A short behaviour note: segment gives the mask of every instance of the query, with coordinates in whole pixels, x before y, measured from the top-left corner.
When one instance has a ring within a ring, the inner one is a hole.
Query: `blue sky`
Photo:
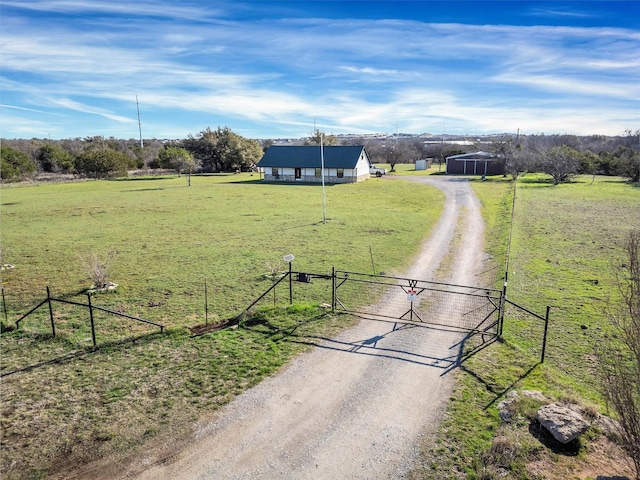
[[[302,137],[311,133],[314,125],[328,133],[411,133],[486,134],[507,132],[617,135],[640,128],[640,1],[576,2],[540,1],[481,2],[425,1],[232,1],[2,0],[0,7],[0,138],[72,138],[98,135],[132,139],[139,136],[136,102],[138,98],[144,138],[184,138],[210,127],[226,126],[248,138]]]

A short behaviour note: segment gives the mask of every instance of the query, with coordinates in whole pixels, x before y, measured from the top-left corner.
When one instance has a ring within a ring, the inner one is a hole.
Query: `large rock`
[[[573,440],[581,435],[589,428],[590,424],[578,413],[570,407],[555,403],[543,406],[536,412],[536,418],[553,436],[558,441],[565,444]]]
[[[608,416],[601,415],[594,421],[593,425],[598,428],[610,439],[619,440],[621,436],[622,428],[618,421]]]

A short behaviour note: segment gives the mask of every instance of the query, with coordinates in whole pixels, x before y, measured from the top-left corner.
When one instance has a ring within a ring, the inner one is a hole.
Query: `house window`
[[[343,178],[344,176],[344,169],[337,169],[337,177],[339,178]]]
[[[317,178],[321,178],[322,174],[322,169],[320,168],[315,168],[315,177]]]
[[[278,177],[278,169],[275,167],[273,167],[272,170],[272,176],[277,177]]]

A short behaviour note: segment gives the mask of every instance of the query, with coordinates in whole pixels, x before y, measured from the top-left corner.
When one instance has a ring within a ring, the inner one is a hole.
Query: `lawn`
[[[21,323],[20,330],[2,334],[2,478],[41,478],[69,464],[81,464],[99,457],[122,457],[149,443],[171,439],[177,446],[203,415],[209,415],[234,396],[272,374],[305,347],[300,341],[286,341],[294,326],[296,337],[333,334],[353,320],[346,316],[332,316],[317,305],[331,300],[322,281],[294,288],[295,305],[288,307],[288,291],[273,308],[270,295],[260,311],[240,329],[230,329],[194,337],[187,328],[205,322],[204,286],[207,282],[209,321],[237,315],[272,284],[265,276],[271,263],[287,269],[283,256],[294,253],[293,271],[328,273],[334,267],[355,271],[399,272],[407,266],[443,210],[441,192],[418,184],[374,179],[359,184],[326,186],[326,224],[323,220],[321,186],[263,184],[250,174],[195,176],[188,188],[185,178],[165,177],[2,188],[1,192],[3,262],[16,268],[1,271],[9,325],[45,298],[47,285],[53,296],[86,303],[85,291],[91,284],[82,266],[82,258],[94,252],[103,255],[111,249],[116,250],[111,280],[119,285],[114,292],[92,295],[93,304],[166,324],[164,335],[152,327],[101,313],[96,315],[98,350],[93,351],[86,309],[55,304],[56,338],[51,338],[46,305]]]

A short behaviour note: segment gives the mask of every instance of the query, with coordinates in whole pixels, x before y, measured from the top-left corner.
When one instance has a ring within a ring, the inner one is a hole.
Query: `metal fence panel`
[[[448,284],[396,277],[376,276],[351,272],[336,271],[335,308],[347,312],[392,319],[412,323],[425,323],[468,331],[484,331],[496,335],[500,311],[500,291],[496,290]],[[366,285],[363,298],[362,284]]]

